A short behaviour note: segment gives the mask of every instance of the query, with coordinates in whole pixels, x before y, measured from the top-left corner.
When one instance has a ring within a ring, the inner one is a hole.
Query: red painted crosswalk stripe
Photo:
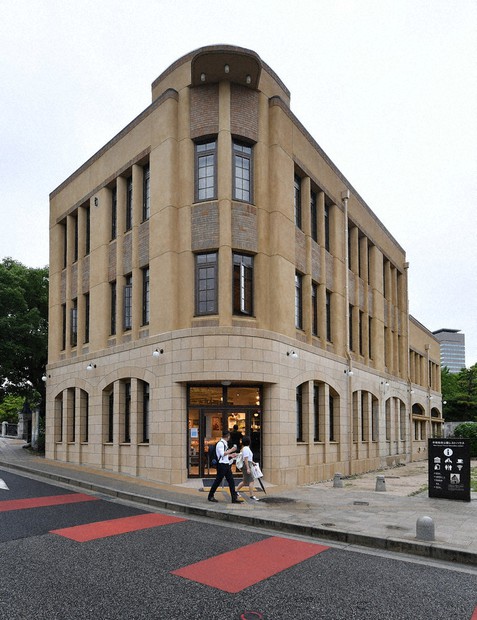
[[[66,528],[54,530],[50,532],[79,542],[85,542],[140,530],[186,521],[186,519],[160,514],[149,513],[140,515],[97,522]]]
[[[24,499],[1,501],[0,504],[0,512],[3,512],[43,507],[60,505],[91,501],[96,501],[99,499],[90,495],[75,493],[70,494],[58,495]]]
[[[320,553],[328,549],[330,547],[283,538],[273,537],[264,540],[179,569],[171,573],[230,593],[236,593]]]

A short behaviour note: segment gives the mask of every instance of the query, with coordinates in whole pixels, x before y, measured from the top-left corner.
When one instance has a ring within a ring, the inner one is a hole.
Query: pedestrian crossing
[[[261,581],[279,573],[328,549],[322,545],[277,537],[271,537],[171,571],[172,575],[230,593],[237,593]],[[68,539],[81,544],[119,536],[147,529],[176,525],[189,519],[160,513],[143,513],[134,515],[84,523],[61,528],[49,529],[48,533]],[[21,511],[71,505],[104,500],[94,496],[80,493],[66,494],[0,501],[0,512]],[[243,566],[251,566],[250,570],[244,571]]]

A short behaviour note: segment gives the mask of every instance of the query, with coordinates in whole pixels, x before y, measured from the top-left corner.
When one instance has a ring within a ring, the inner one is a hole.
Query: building
[[[441,357],[440,362],[442,368],[447,367],[451,373],[457,373],[466,367],[465,362],[465,335],[458,330],[454,329],[440,329],[433,332],[433,333],[440,345]]]
[[[434,335],[407,314],[408,266],[401,247],[290,110],[290,94],[277,75],[253,51],[229,46],[204,47],[179,59],[152,83],[152,104],[50,195],[50,328],[47,379],[47,457],[171,483],[210,475],[207,450],[225,425],[251,435],[254,454],[270,483],[293,485],[332,478],[335,472],[352,474],[425,456],[427,436],[440,433],[442,414],[439,379],[439,347]]]

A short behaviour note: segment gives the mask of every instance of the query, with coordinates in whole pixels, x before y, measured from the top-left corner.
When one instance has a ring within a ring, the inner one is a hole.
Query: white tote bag
[[[254,479],[257,479],[263,477],[263,474],[260,467],[258,463],[253,463],[252,467],[251,468],[251,472]]]

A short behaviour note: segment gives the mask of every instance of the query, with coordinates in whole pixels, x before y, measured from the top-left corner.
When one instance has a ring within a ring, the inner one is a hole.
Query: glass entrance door
[[[215,387],[190,388],[190,393],[188,415],[188,471],[189,477],[215,477],[216,469],[210,462],[209,450],[222,436],[222,432],[225,428],[231,433],[230,446],[236,444],[238,452],[242,447],[242,439],[245,435],[251,438],[251,447],[255,461],[261,462],[261,414],[259,390],[255,388],[232,387],[228,388],[219,388]]]

